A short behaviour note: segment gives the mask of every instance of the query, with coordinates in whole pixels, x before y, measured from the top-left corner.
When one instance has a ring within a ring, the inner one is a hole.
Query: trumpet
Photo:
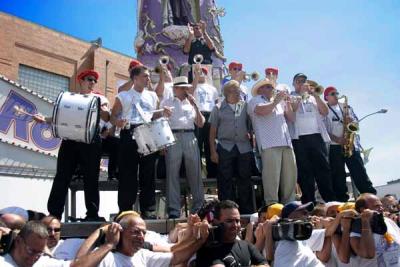
[[[203,55],[199,54],[196,54],[193,59],[194,63],[199,65],[202,64],[202,63],[204,59]]]
[[[318,85],[318,87],[317,85],[313,91],[314,93],[318,95],[322,95],[324,90],[324,88],[320,85]]]
[[[247,82],[251,81],[251,80],[255,81],[259,80],[260,74],[256,71],[253,72],[249,74],[247,73],[244,74],[244,81]]]
[[[158,74],[160,73],[161,69],[163,69],[167,68],[167,64],[168,65],[170,60],[168,56],[164,55],[165,56],[160,56],[158,63],[159,63],[159,66],[157,66],[154,68],[154,72]]]

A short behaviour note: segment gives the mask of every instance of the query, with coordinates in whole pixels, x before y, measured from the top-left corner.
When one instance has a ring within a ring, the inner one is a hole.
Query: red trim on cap
[[[240,63],[238,62],[232,62],[228,65],[228,69],[231,70],[234,68],[238,68],[242,69],[243,67],[244,66]]]
[[[204,67],[201,68],[201,69],[203,73],[203,74],[207,75],[208,73],[208,69]]]
[[[279,70],[277,69],[279,68],[269,67],[265,69],[265,75],[267,75],[272,72],[274,75],[278,75]]]
[[[96,81],[97,79],[98,81],[99,75],[96,71],[92,70],[86,70],[82,71],[77,77],[77,80],[82,80],[87,76],[91,76],[95,77]]]
[[[327,96],[333,91],[337,91],[337,90],[336,88],[332,86],[329,86],[325,89],[324,94],[324,99],[327,100]]]
[[[132,60],[129,65],[129,68],[134,68],[134,67],[143,65],[140,61],[136,60]]]

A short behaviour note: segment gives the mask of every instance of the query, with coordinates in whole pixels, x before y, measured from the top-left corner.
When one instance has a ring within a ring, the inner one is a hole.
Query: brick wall
[[[131,58],[104,48],[97,48],[89,43],[53,30],[44,27],[15,17],[4,13],[0,12],[0,74],[16,81],[18,80],[18,70],[19,64],[23,64],[35,68],[65,76],[70,77],[70,91],[76,91],[79,85],[76,80],[76,75],[83,69],[93,68],[100,73],[100,78],[97,85],[97,89],[103,92],[112,103],[115,97],[117,80],[128,79],[128,66]]]

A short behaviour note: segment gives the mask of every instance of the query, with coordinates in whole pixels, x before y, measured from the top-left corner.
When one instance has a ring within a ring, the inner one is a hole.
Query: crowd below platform
[[[117,215],[112,222],[105,223],[86,238],[75,238],[61,239],[63,229],[61,223],[56,217],[16,207],[0,209],[0,266],[26,267],[31,266],[193,266],[274,266],[278,267],[295,266],[400,266],[400,236],[399,201],[392,195],[387,195],[381,199],[370,193],[363,193],[353,202],[329,202],[315,205],[311,202],[303,204],[298,201],[292,201],[286,204],[274,203],[266,205],[253,214],[247,224],[242,224],[239,207],[235,202],[228,200],[220,201],[216,199],[204,203],[197,213],[190,215],[185,223],[179,223],[168,233],[157,233],[146,228],[146,223],[136,211],[124,211]]]

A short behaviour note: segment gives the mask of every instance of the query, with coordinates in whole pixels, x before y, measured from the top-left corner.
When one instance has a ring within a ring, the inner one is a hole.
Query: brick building
[[[0,74],[18,82],[23,85],[42,94],[47,97],[54,100],[61,90],[76,91],[79,84],[76,80],[76,75],[82,70],[90,68],[99,72],[100,76],[97,85],[97,89],[102,92],[113,102],[117,86],[130,78],[127,69],[132,58],[128,56],[73,37],[25,20],[0,12]]]

